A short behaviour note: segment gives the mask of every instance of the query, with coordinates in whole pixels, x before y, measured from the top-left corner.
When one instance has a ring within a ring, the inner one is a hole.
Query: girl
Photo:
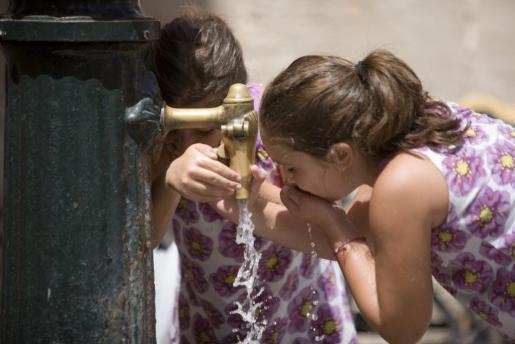
[[[170,341],[185,343],[236,343],[246,335],[248,328],[240,316],[231,312],[235,309],[234,302],[249,297],[243,287],[233,287],[234,278],[243,260],[243,248],[235,243],[236,224],[220,216],[205,202],[215,200],[225,195],[232,195],[239,185],[239,175],[218,161],[213,146],[218,146],[222,137],[221,130],[215,129],[210,131],[194,130],[181,130],[170,133],[158,163],[154,166],[152,194],[153,198],[153,244],[158,245],[165,231],[173,229],[180,260],[181,280],[176,315],[179,319],[179,328]],[[355,343],[357,339],[343,280],[337,266],[307,254],[291,250],[258,237],[255,245],[262,255],[258,269],[259,287],[265,288],[258,301],[264,301],[257,319],[268,322],[259,343],[308,343],[316,340],[320,343]],[[163,27],[160,38],[152,47],[150,57],[164,99],[171,107],[210,107],[221,105],[231,83],[246,83],[247,75],[240,45],[224,21],[216,16],[193,11],[175,19]],[[261,168],[266,169],[271,183],[281,183],[274,164],[258,142],[256,160]],[[255,109],[259,107],[261,87],[251,83],[248,88],[255,101]],[[270,184],[268,199],[279,203],[279,188]],[[175,262],[170,262],[169,270]]]
[[[515,148],[513,127],[455,104],[438,101],[427,95],[415,73],[402,61],[387,51],[375,51],[356,64],[342,58],[326,56],[307,56],[299,58],[275,78],[265,91],[260,112],[260,130],[265,147],[272,158],[285,167],[287,184],[280,196],[289,213],[275,209],[258,197],[254,205],[255,221],[267,223],[267,229],[286,229],[270,231],[265,230],[262,234],[295,248],[306,250],[305,234],[291,235],[292,215],[311,224],[317,247],[325,257],[333,251],[363,316],[389,343],[413,343],[420,339],[427,328],[432,308],[431,274],[453,295],[485,321],[511,340],[515,340],[515,255],[514,166]],[[334,203],[362,185],[357,197],[346,213]],[[255,176],[261,179],[260,172],[254,169]]]

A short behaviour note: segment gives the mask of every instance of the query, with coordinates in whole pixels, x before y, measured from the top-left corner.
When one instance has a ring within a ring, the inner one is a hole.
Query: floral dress
[[[514,207],[515,195],[514,191],[515,181],[515,128],[498,120],[477,113],[453,103],[448,103],[454,117],[462,120],[462,125],[468,125],[463,144],[445,149],[431,149],[426,147],[414,150],[423,154],[431,160],[442,173],[447,182],[449,193],[449,212],[445,223],[432,229],[432,272],[439,283],[467,307],[492,326],[511,340],[515,340],[515,273],[514,269],[515,249],[515,214]]]
[[[234,302],[248,297],[244,287],[233,288],[233,282],[243,260],[243,248],[235,243],[236,225],[220,216],[207,204],[193,202],[183,199],[180,204],[172,221],[172,226],[176,244],[179,252],[181,277],[177,315],[180,329],[176,338],[171,338],[171,343],[218,343],[225,344],[236,343],[245,337],[246,325],[240,316],[230,313],[236,309]],[[262,301],[263,305],[259,310],[258,321],[266,320],[268,324],[259,343],[358,343],[343,278],[337,265],[333,262],[282,247],[257,236],[255,246],[262,255],[258,269],[258,280],[264,291],[258,297],[257,302]],[[281,179],[273,162],[266,153],[258,139],[256,160],[258,165],[268,172],[268,179],[278,186]],[[251,84],[249,89],[255,100],[259,100],[261,88]]]

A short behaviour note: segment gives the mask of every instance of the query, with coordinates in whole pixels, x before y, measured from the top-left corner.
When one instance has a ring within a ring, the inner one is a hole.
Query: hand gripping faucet
[[[229,167],[240,174],[242,188],[236,192],[236,199],[247,199],[249,196],[252,177],[250,170],[250,166],[255,163],[255,146],[258,128],[258,119],[254,109],[253,100],[244,84],[233,84],[229,89],[228,93],[221,106],[210,108],[173,108],[165,104],[161,111],[161,127],[165,136],[170,130],[185,129],[211,129],[220,128],[223,135],[223,141],[216,151],[220,158],[229,160]]]

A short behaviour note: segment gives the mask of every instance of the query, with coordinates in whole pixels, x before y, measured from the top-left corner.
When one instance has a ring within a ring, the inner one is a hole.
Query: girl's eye
[[[287,170],[287,172],[292,173],[296,172],[295,171],[295,168],[293,167],[288,167]]]
[[[211,133],[215,129],[196,129],[195,132],[198,135],[207,135]]]

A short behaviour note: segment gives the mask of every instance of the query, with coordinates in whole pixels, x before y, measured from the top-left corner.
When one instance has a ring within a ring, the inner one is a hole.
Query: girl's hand
[[[184,197],[192,201],[207,202],[216,200],[226,196],[234,194],[241,186],[239,183],[241,178],[237,173],[219,161],[215,149],[210,146],[201,143],[197,143],[188,147],[185,152],[171,163],[166,172],[166,185],[174,189]]]
[[[332,203],[324,199],[301,190],[295,186],[288,186],[283,187],[280,194],[282,202],[288,209],[291,214],[304,220],[314,225],[322,226],[326,225],[328,220],[333,214],[335,210]]]
[[[210,203],[211,205],[218,213],[236,223],[238,223],[239,219],[239,210],[237,201],[233,195],[221,199]],[[251,210],[255,207],[257,202],[258,202],[260,190],[261,187],[266,178],[266,172],[261,169],[256,165],[252,165],[251,170],[253,178],[248,201],[248,206]]]
[[[323,230],[330,241],[333,241],[356,236],[356,231],[353,225],[350,223],[344,210],[333,203],[314,195],[305,192],[294,186],[285,186],[281,192],[281,200],[291,214]]]

